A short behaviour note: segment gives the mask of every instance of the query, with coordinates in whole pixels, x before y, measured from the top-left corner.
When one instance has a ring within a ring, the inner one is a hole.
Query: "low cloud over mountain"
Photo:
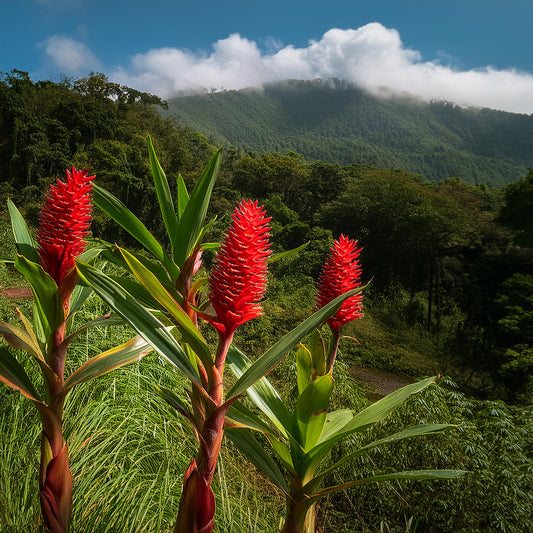
[[[214,43],[209,53],[165,47],[134,55],[129,65],[117,67],[107,73],[112,80],[168,98],[190,88],[221,89],[239,89],[289,79],[341,78],[373,92],[380,87],[388,87],[394,91],[415,94],[426,100],[447,100],[463,106],[486,107],[520,113],[533,113],[533,74],[512,69],[499,70],[489,66],[472,70],[457,70],[439,60],[424,60],[419,52],[404,47],[399,32],[378,23],[371,23],[356,29],[330,29],[317,41],[312,41],[305,47],[300,48],[290,45],[283,46],[271,40],[267,51],[262,50],[257,43],[235,33]]]

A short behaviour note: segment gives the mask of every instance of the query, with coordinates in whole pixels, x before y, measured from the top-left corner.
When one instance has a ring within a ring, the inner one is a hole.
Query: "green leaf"
[[[292,433],[296,434],[293,428],[292,419],[283,401],[275,389],[267,379],[263,377],[256,382],[248,389],[247,393],[250,398],[271,421],[277,429],[285,435]],[[239,379],[252,364],[249,358],[232,344],[227,352],[226,365],[238,379]]]
[[[30,261],[21,255],[17,255],[15,262],[15,267],[26,279],[33,289],[35,305],[44,334],[47,342],[51,334],[65,321],[64,312],[56,282],[49,276],[39,264]]]
[[[69,303],[69,311],[67,321],[71,321],[75,314],[80,310],[83,305],[91,295],[93,291],[91,287],[79,282],[78,282],[74,288]],[[98,245],[86,250],[81,254],[78,257],[81,261],[92,264],[107,248],[106,246]],[[103,261],[102,264],[106,264]]]
[[[379,400],[355,415],[351,422],[342,430],[350,432],[354,430],[360,431],[370,426],[383,419],[406,400],[410,396],[421,391],[436,381],[438,377],[434,376],[406,386],[399,389]]]
[[[226,429],[225,432],[230,439],[247,458],[279,488],[286,494],[289,494],[289,489],[283,476],[278,466],[266,452],[260,444],[248,430],[238,429]]]
[[[173,290],[177,294],[172,285],[172,281],[167,271],[160,262],[151,260],[142,254],[131,252],[129,253],[146,268],[152,272],[160,282],[162,284],[169,290]],[[122,254],[122,251],[120,247],[115,245],[112,250],[106,252],[105,257],[109,257],[113,263],[128,271],[128,266]],[[181,302],[182,297],[177,295]]]
[[[205,243],[201,244],[201,249],[204,250],[214,249],[218,249],[221,245],[220,243]]]
[[[200,177],[180,218],[175,242],[176,246],[173,250],[173,258],[176,264],[181,268],[197,243],[205,218],[215,180],[220,166],[222,155],[222,149],[219,149],[215,154]]]
[[[156,393],[161,397],[173,408],[181,414],[183,414],[188,418],[192,416],[189,411],[190,407],[189,405],[172,391],[169,389],[156,385],[155,388]]]
[[[164,308],[179,325],[179,329],[184,341],[190,345],[202,362],[207,368],[213,365],[213,358],[209,348],[199,331],[191,319],[174,299],[161,284],[157,278],[128,252],[121,249],[122,254],[132,272],[137,279],[160,305]]]
[[[424,424],[407,428],[401,431],[389,436],[372,442],[346,455],[340,460],[330,467],[320,473],[320,475],[314,477],[303,489],[305,491],[308,487],[317,487],[320,481],[324,478],[342,466],[342,465],[356,457],[362,455],[369,450],[376,447],[393,442],[414,437],[436,434],[457,426],[450,424]]]
[[[418,470],[414,471],[409,471],[399,472],[374,476],[345,483],[323,489],[310,496],[307,502],[311,504],[315,502],[322,497],[331,494],[364,484],[381,482],[395,480],[433,480],[456,479],[464,476],[468,472],[461,470]]]
[[[93,264],[96,259],[105,251],[108,249],[109,244],[103,244],[98,241],[91,241],[99,243],[87,249],[77,257],[82,261],[91,264]]]
[[[158,303],[146,289],[135,279],[112,275],[108,276],[113,280],[138,301],[147,308],[154,309],[158,309]]]
[[[17,317],[21,322],[25,330],[32,340],[32,341],[35,346],[39,346],[38,340],[36,335],[32,324],[25,316],[19,308],[16,308]],[[43,358],[44,361],[44,355]]]
[[[179,274],[179,269],[173,264],[172,260],[168,257],[159,243],[140,220],[117,198],[107,191],[94,183],[92,187],[94,204],[101,209],[116,222],[122,227],[158,260],[165,265],[171,275],[176,278]]]
[[[331,373],[318,378],[311,383],[298,398],[296,405],[294,414],[299,431],[300,438],[299,443],[305,453],[313,448],[319,439],[326,421],[327,412],[334,382]]]
[[[178,174],[177,183],[178,208],[178,215],[179,219],[181,219],[189,201],[189,195],[183,178],[181,174]]]
[[[297,371],[297,384],[299,397],[303,392],[312,382],[313,372],[313,365],[311,353],[302,343],[298,348],[295,355]]]
[[[256,381],[268,373],[282,360],[286,353],[304,337],[325,321],[337,311],[345,300],[362,290],[363,287],[347,292],[336,298],[320,309],[290,332],[286,335],[250,366],[233,387],[228,395],[229,398],[241,394]]]
[[[23,217],[13,202],[8,198],[8,209],[10,214],[12,227],[18,253],[23,256],[29,261],[36,263],[40,262],[38,251],[34,240]]]
[[[136,337],[124,343],[100,354],[90,359],[74,372],[65,382],[63,393],[65,395],[75,386],[107,373],[115,369],[139,360],[147,354],[152,351],[152,347],[141,337]]]
[[[117,325],[122,325],[126,323],[126,322],[122,317],[115,315],[108,314],[89,321],[84,324],[77,329],[73,332],[65,339],[66,343],[69,343],[81,333],[86,330],[92,327],[97,327],[101,326],[105,327]]]
[[[39,395],[26,373],[24,369],[8,349],[4,347],[0,347],[0,381],[1,381],[10,387],[17,390],[26,397],[31,400],[36,402],[40,402]]]
[[[37,361],[42,371],[45,378],[50,386],[60,386],[60,382],[58,377],[52,370],[46,361],[46,359],[34,330],[32,323],[27,319],[18,307],[16,310],[18,318],[22,323],[24,327],[23,335],[19,335],[19,338],[26,346],[21,345],[17,346],[14,344],[10,343],[12,347],[24,350]],[[7,342],[9,343],[9,341],[4,333]]]
[[[80,275],[110,307],[123,317],[159,354],[174,364],[192,381],[201,385],[199,375],[181,346],[164,325],[148,310],[138,302],[117,283],[97,269],[77,260],[77,267]]]
[[[41,351],[36,338],[31,336],[28,332],[8,323],[0,322],[0,335],[2,335],[8,344],[13,348],[25,351],[33,357],[38,360],[45,362],[45,358]]]
[[[148,149],[151,169],[157,196],[163,219],[169,238],[172,249],[176,248],[176,244],[178,222],[167,178],[159,162],[155,152],[151,138],[148,135]]]
[[[318,443],[324,442],[329,438],[335,434],[342,428],[351,421],[354,415],[352,410],[348,409],[341,409],[327,413],[326,421],[322,433],[319,438]]]
[[[267,437],[270,444],[272,448],[279,458],[288,472],[292,475],[296,475],[293,459],[291,455],[291,451],[287,445],[276,438],[271,437]],[[290,438],[291,443],[295,442],[294,439]]]
[[[226,416],[226,421],[231,425],[228,427],[233,427],[250,429],[267,434],[274,434],[272,429],[257,415],[251,411],[240,402],[237,401],[233,403]]]
[[[270,256],[267,261],[268,263],[272,263],[290,255],[295,255],[306,248],[309,244],[309,242],[303,244],[296,248],[277,253],[275,253]]]
[[[312,358],[312,361],[316,376],[325,375],[327,370],[327,354],[325,349],[324,342],[319,330],[315,329],[311,335],[311,339],[309,345]]]
[[[172,391],[166,388],[155,385],[155,392],[162,398],[167,402],[167,404],[188,420],[191,425],[198,435],[201,435],[201,428],[199,428],[197,422],[194,417],[190,410],[190,406]]]
[[[68,315],[67,320],[69,320],[80,310],[83,305],[91,295],[93,291],[91,287],[88,286],[81,283],[78,283],[74,288],[70,300],[69,311]]]
[[[408,385],[392,393],[371,405],[357,414],[344,426],[326,440],[321,442],[308,453],[306,459],[302,463],[303,471],[307,472],[307,475],[315,471],[319,463],[335,444],[347,436],[354,433],[363,431],[383,419],[400,405],[407,397],[420,391],[435,382],[436,377],[431,377],[416,383]]]

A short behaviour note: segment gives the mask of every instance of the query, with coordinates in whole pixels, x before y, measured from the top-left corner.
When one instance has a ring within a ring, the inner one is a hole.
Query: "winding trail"
[[[349,372],[356,382],[368,391],[367,395],[372,401],[383,397],[406,385],[412,383],[416,380],[407,376],[400,375],[377,369],[368,369],[356,367],[350,369]]]

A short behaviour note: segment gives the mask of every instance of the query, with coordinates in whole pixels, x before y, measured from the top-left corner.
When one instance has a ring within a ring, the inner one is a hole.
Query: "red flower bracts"
[[[336,240],[331,250],[330,255],[321,272],[318,283],[317,305],[319,309],[338,296],[361,285],[361,267],[358,259],[362,249],[357,247],[357,241],[353,240],[341,235],[339,240]],[[344,324],[362,317],[362,307],[363,293],[358,293],[345,301],[342,306],[327,322],[331,329],[338,332]]]
[[[61,291],[63,282],[68,274],[75,266],[74,258],[84,251],[85,245],[84,239],[88,234],[91,221],[91,181],[96,176],[87,176],[88,170],[79,171],[73,167],[70,172],[67,168],[67,178],[66,183],[58,179],[56,186],[52,185],[44,203],[40,218],[40,223],[37,234],[37,239],[41,264],[45,271],[54,279]]]
[[[233,223],[223,241],[217,255],[214,268],[209,279],[210,293],[210,301],[216,312],[216,318],[206,317],[213,326],[226,336],[232,335],[237,327],[251,319],[262,315],[262,308],[259,302],[263,297],[267,284],[267,259],[270,254],[269,227],[268,223],[271,219],[267,217],[264,209],[255,202],[242,200],[232,216]]]

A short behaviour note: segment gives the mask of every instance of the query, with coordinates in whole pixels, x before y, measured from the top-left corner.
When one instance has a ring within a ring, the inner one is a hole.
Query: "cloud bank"
[[[214,43],[209,54],[174,48],[159,48],[133,56],[129,65],[116,68],[107,74],[114,81],[168,98],[184,90],[195,88],[216,89],[240,89],[288,79],[340,78],[373,92],[379,92],[379,88],[386,87],[400,93],[407,92],[427,100],[447,100],[462,106],[486,107],[520,113],[533,113],[533,74],[512,69],[500,70],[488,66],[480,69],[461,71],[444,64],[438,59],[424,62],[419,52],[406,48],[402,42],[399,33],[378,23],[371,23],[356,29],[330,29],[318,41],[310,41],[307,47],[282,46],[274,41],[263,52],[257,44],[235,33]],[[63,51],[65,55],[55,54],[56,61],[76,62]],[[75,48],[71,46],[71,54],[75,55]]]

